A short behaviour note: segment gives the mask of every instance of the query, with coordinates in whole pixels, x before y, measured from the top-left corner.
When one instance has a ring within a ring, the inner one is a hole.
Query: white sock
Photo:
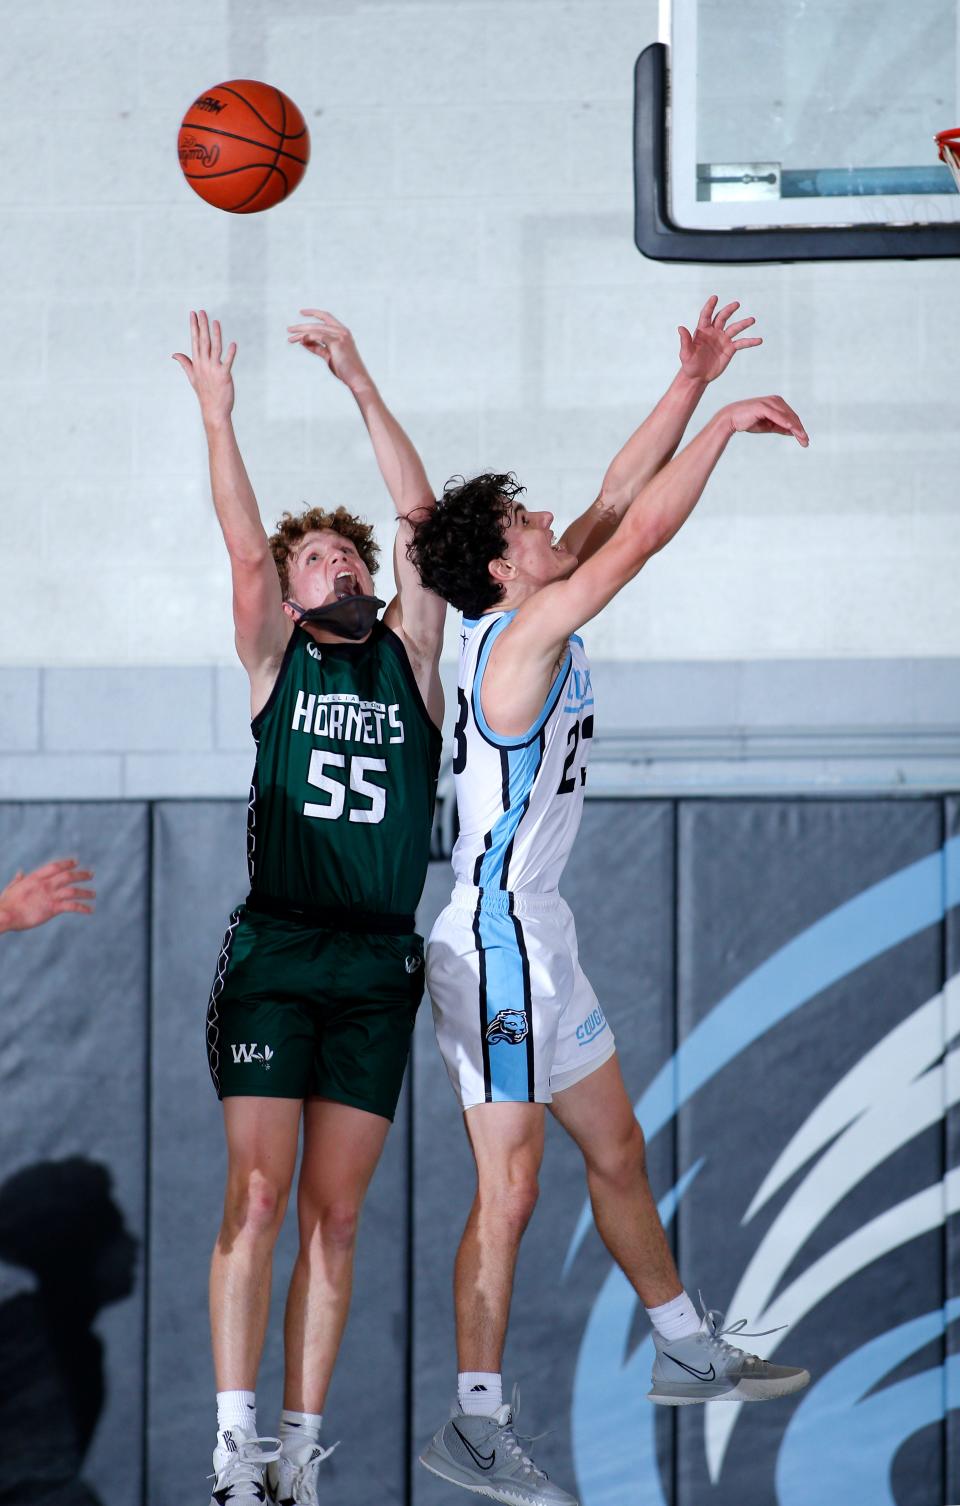
[[[313,1414],[284,1408],[281,1413],[279,1428],[279,1436],[281,1440],[291,1437],[297,1437],[314,1442],[318,1441],[322,1420],[322,1414]]]
[[[502,1378],[500,1373],[478,1372],[460,1372],[458,1376],[458,1401],[463,1412],[472,1415],[491,1415],[502,1405]]]
[[[240,1428],[255,1436],[257,1429],[255,1392],[240,1390],[217,1392],[217,1427],[220,1432],[230,1429]]]
[[[677,1297],[666,1303],[645,1310],[651,1322],[661,1336],[669,1341],[675,1341],[690,1336],[699,1331],[702,1321],[685,1289]]]

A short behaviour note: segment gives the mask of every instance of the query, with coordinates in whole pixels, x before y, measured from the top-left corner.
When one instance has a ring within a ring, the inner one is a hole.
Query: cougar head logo
[[[506,1041],[514,1045],[522,1043],[527,1037],[529,1030],[527,1015],[525,1010],[505,1009],[500,1011],[487,1027],[485,1034],[486,1041],[491,1044],[501,1041]]]

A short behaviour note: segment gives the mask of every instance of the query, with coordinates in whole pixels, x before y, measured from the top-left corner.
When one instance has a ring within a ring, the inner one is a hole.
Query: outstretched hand
[[[299,344],[306,350],[324,360],[330,371],[352,391],[356,391],[358,387],[371,384],[371,378],[357,350],[353,336],[348,328],[327,311],[316,309],[301,309],[300,313],[310,321],[288,326],[288,343]]]
[[[93,877],[92,871],[79,869],[75,858],[52,861],[28,874],[19,872],[0,893],[0,930],[25,930],[39,925],[62,913],[71,912],[90,915],[93,911],[94,890],[78,887]]]
[[[717,417],[723,417],[731,424],[733,432],[772,433],[795,437],[802,447],[808,447],[809,438],[798,415],[780,396],[772,395],[742,400],[721,409]]]
[[[735,338],[757,321],[751,316],[728,325],[728,321],[741,305],[735,301],[716,311],[718,297],[714,295],[709,298],[701,311],[696,328],[692,334],[686,327],[679,327],[681,367],[687,377],[708,383],[722,374],[737,350],[763,344],[762,337]]]
[[[231,342],[224,355],[221,327],[218,320],[209,321],[206,311],[190,312],[191,357],[179,352],[172,357],[180,365],[197,396],[205,422],[228,417],[232,410],[235,396],[232,375],[232,367],[237,351],[236,342]]]

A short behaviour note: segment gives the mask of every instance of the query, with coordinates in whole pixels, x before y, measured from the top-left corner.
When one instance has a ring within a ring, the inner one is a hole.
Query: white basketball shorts
[[[614,1038],[594,992],[580,966],[574,920],[567,903],[555,892],[546,895],[484,890],[457,883],[450,903],[435,922],[427,948],[426,972],[438,1043],[453,1087],[465,1109],[484,1102],[551,1102],[553,1094],[568,1088],[601,1066],[615,1052]]]

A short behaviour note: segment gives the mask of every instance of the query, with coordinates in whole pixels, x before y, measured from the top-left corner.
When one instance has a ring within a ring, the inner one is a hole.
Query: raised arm
[[[293,625],[282,611],[282,592],[254,493],[233,430],[232,415],[235,394],[232,373],[237,347],[232,341],[224,355],[220,325],[202,311],[190,313],[191,357],[176,352],[174,359],[180,364],[198,398],[207,441],[213,501],[230,559],[233,589],[233,609],[237,652],[251,679],[254,712],[265,701],[277,673]]]
[[[636,430],[608,466],[597,500],[564,532],[562,543],[583,563],[613,535],[621,518],[638,494],[674,455],[693,413],[708,384],[723,373],[738,350],[762,344],[761,337],[736,338],[756,322],[750,317],[728,323],[740,305],[735,301],[717,311],[718,298],[714,295],[705,303],[693,334],[683,326],[679,327],[681,369],[645,421]]]
[[[422,586],[418,573],[406,555],[412,535],[410,517],[420,517],[435,506],[435,496],[416,448],[383,399],[360,356],[350,330],[326,310],[304,309],[305,321],[288,327],[288,340],[323,359],[329,370],[352,392],[369,434],[378,466],[397,511],[398,525],[393,561],[398,593],[385,612],[385,620],[406,642],[415,670],[435,668],[442,645],[445,603]]]
[[[567,578],[543,587],[520,606],[514,620],[496,641],[484,680],[484,708],[489,719],[495,705],[494,729],[508,736],[528,728],[540,709],[570,635],[600,611],[680,529],[694,509],[713,470],[735,432],[793,435],[804,448],[810,442],[798,416],[779,396],[743,400],[720,410],[697,436],[654,477],[629,508],[612,538]]]

